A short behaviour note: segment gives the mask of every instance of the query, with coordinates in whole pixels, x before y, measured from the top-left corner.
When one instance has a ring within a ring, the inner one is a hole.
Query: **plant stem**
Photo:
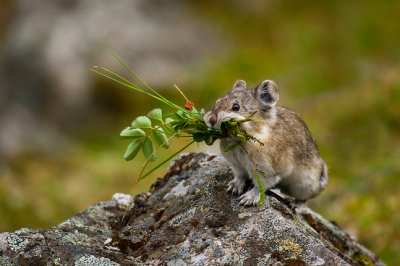
[[[178,87],[176,84],[173,84],[174,86],[183,97],[186,101],[186,102],[190,101],[188,99],[184,94]]]
[[[239,146],[242,148],[243,148],[254,167],[254,175],[255,177],[259,188],[260,196],[259,204],[262,205],[265,197],[265,190],[261,181],[258,175],[257,176],[257,172],[261,173],[261,174],[265,179],[266,177],[266,176],[264,172],[260,169],[250,154],[245,147],[243,142],[243,144]],[[233,139],[231,140],[234,140],[232,136],[229,136]]]
[[[170,156],[166,159],[160,163],[148,172],[142,176],[140,177],[139,177],[138,181],[139,181],[143,179],[152,173],[161,166],[170,160],[178,154],[184,150],[188,147],[195,142],[194,140],[192,141],[186,145],[181,149],[177,152]]]

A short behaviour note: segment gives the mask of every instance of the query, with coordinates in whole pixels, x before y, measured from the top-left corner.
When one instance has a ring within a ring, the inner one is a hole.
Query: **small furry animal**
[[[247,141],[244,146],[239,146],[225,153],[224,149],[234,141],[231,137],[220,140],[221,153],[231,165],[234,173],[234,178],[228,185],[228,191],[241,195],[239,204],[248,205],[255,205],[259,202],[260,196],[259,188],[254,175],[254,165],[249,157],[250,156],[257,166],[267,177],[259,176],[265,189],[279,188],[282,193],[294,198],[291,206],[296,209],[304,206],[308,200],[318,195],[326,185],[328,180],[327,166],[320,155],[315,141],[304,122],[296,112],[276,104],[279,99],[279,93],[276,84],[270,80],[266,80],[258,84],[257,88],[247,89],[245,81],[239,79],[228,94],[217,100],[213,109],[205,114],[204,118],[208,126],[218,130],[222,122],[234,119],[241,120],[256,111],[258,112],[253,116],[261,119],[243,123],[239,126],[264,143],[264,145],[252,140]],[[253,181],[253,188],[243,194],[248,179]]]

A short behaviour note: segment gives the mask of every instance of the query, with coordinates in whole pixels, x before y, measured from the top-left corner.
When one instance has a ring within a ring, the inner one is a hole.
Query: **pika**
[[[277,106],[279,95],[278,86],[271,80],[262,81],[253,89],[246,88],[246,81],[238,80],[228,94],[217,100],[213,109],[205,114],[204,118],[208,126],[218,130],[222,122],[235,119],[244,119],[257,110],[254,116],[260,119],[240,124],[241,128],[264,143],[264,145],[252,140],[227,152],[223,150],[236,140],[229,138],[221,139],[220,144],[221,153],[230,164],[235,176],[228,185],[228,190],[235,194],[241,195],[239,199],[241,205],[256,205],[260,199],[259,187],[254,175],[255,168],[254,163],[267,177],[259,176],[265,190],[278,188],[284,194],[293,198],[292,207],[296,210],[304,206],[308,200],[319,195],[328,182],[328,174],[327,167],[320,155],[315,140],[308,129],[307,125],[297,113],[285,107]],[[247,180],[251,180],[254,186],[243,195]]]

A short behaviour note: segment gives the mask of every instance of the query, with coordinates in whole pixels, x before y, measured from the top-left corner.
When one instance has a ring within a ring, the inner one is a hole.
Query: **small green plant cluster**
[[[252,115],[243,120],[225,121],[218,130],[207,126],[203,118],[204,110],[198,111],[194,108],[190,113],[185,113],[179,110],[169,117],[163,118],[162,110],[158,108],[151,111],[145,116],[140,116],[135,119],[131,125],[121,131],[120,136],[124,139],[129,139],[132,141],[127,148],[124,157],[127,161],[134,159],[141,149],[146,159],[146,162],[139,175],[138,180],[145,178],[163,164],[195,142],[204,142],[211,146],[215,140],[227,137],[232,137],[235,141],[224,150],[229,151],[241,144],[246,143],[250,138],[259,141],[238,126],[242,123],[254,120],[258,118],[251,118]],[[184,137],[192,137],[192,141],[182,149],[172,155],[160,164],[145,174],[144,171],[148,163],[156,159],[157,150],[162,147],[167,149],[169,146],[169,141],[174,137]]]
[[[248,155],[255,168],[255,174],[261,193],[260,204],[262,204],[265,196],[261,181],[259,179],[257,172],[262,174],[265,177],[264,173],[260,170],[243,145],[250,140],[257,142],[261,145],[264,144],[259,140],[240,127],[240,124],[260,119],[252,117],[257,113],[255,112],[241,120],[224,121],[218,129],[208,127],[203,117],[205,113],[204,109],[197,110],[192,102],[188,100],[181,90],[177,86],[176,88],[186,101],[185,107],[180,106],[170,101],[157,92],[148,85],[134,72],[107,46],[100,42],[145,88],[140,87],[134,83],[107,69],[102,67],[96,67],[90,70],[97,73],[120,84],[145,94],[177,110],[164,118],[161,108],[154,109],[145,116],[139,116],[129,126],[122,130],[120,134],[121,138],[131,140],[124,155],[125,160],[131,160],[135,158],[140,151],[142,151],[146,160],[137,178],[137,182],[146,177],[195,142],[204,142],[208,145],[212,145],[216,139],[231,138],[233,143],[224,150],[228,152],[241,145]],[[158,149],[162,147],[167,149],[169,146],[169,141],[175,137],[187,137],[192,138],[190,142],[178,151],[170,156],[147,172],[145,170],[150,162],[155,160]],[[101,68],[102,72],[96,70]]]

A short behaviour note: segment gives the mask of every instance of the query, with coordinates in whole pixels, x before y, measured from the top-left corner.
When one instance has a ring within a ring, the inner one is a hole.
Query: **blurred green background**
[[[0,3],[0,51],[1,55],[0,130],[0,231],[13,231],[22,227],[49,228],[96,202],[109,200],[115,192],[136,193],[148,190],[151,183],[163,174],[164,168],[145,180],[133,191],[137,171],[143,163],[142,157],[128,163],[121,157],[128,142],[118,139],[119,132],[137,116],[145,114],[154,107],[164,107],[150,99],[105,80],[89,72],[90,66],[100,64],[125,73],[105,50],[98,46],[94,38],[100,39],[120,54],[145,80],[172,100],[184,103],[171,84],[176,83],[198,107],[211,107],[216,99],[229,90],[236,79],[245,79],[250,87],[265,79],[275,80],[281,92],[281,104],[299,112],[307,123],[329,168],[329,183],[325,191],[310,203],[312,208],[356,236],[360,242],[380,256],[386,264],[400,265],[400,139],[400,1],[394,1],[193,1],[139,1],[127,6],[126,1],[89,1],[9,1]],[[172,143],[170,151],[162,153],[161,159],[184,145],[184,140]],[[216,147],[194,146],[187,151],[217,151]]]

